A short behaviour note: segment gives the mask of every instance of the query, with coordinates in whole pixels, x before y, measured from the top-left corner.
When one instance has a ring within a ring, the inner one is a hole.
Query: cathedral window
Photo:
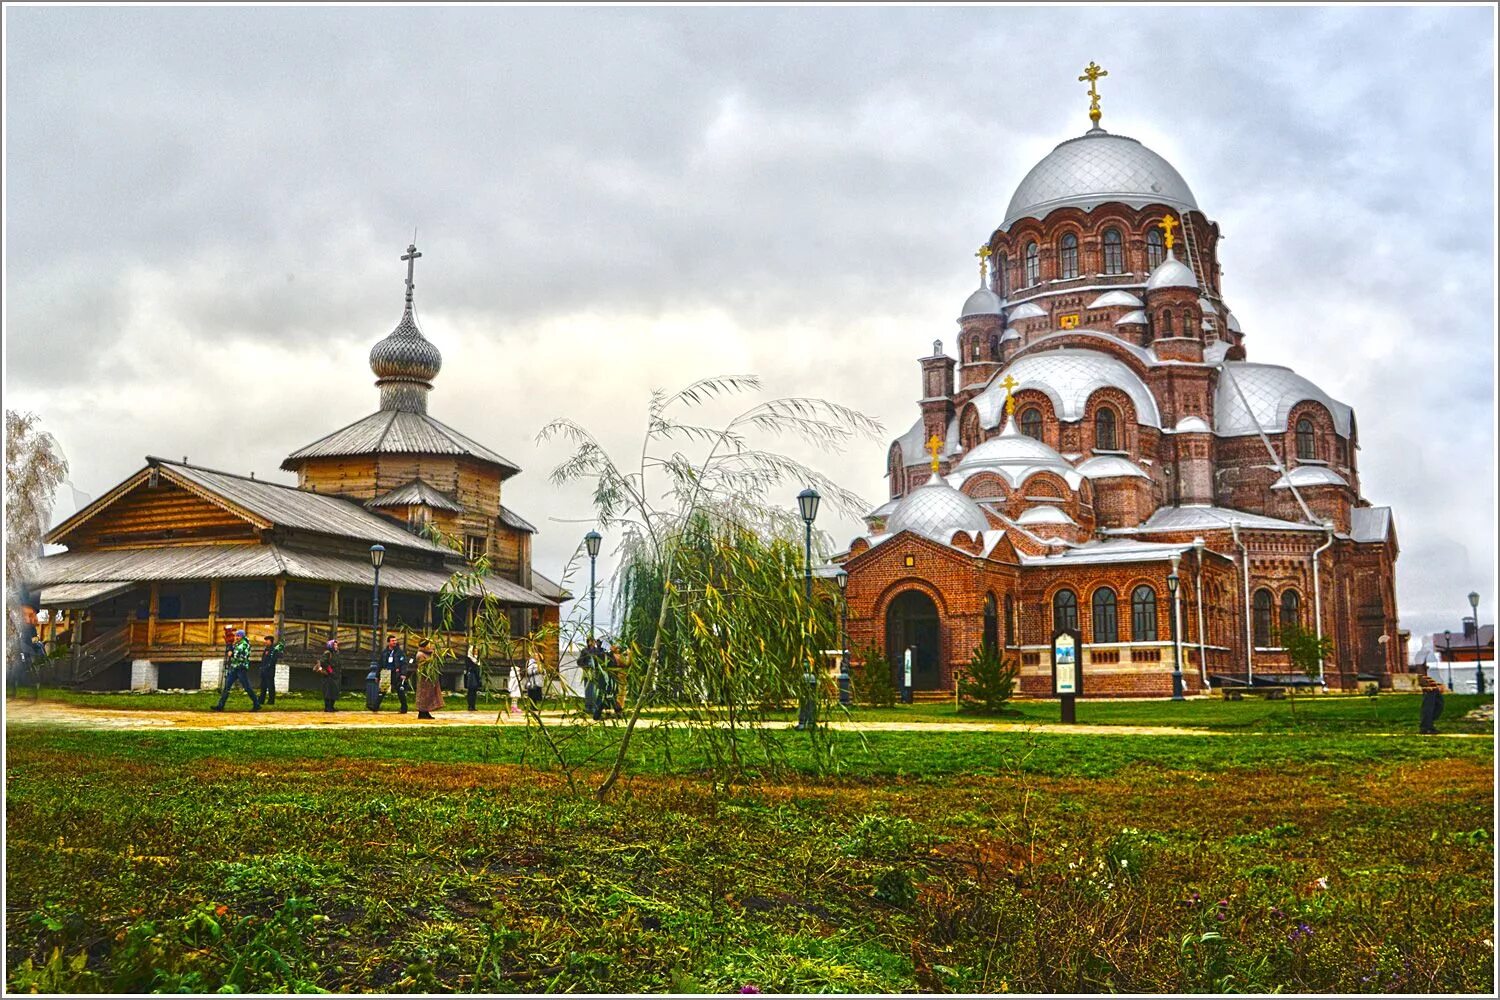
[[[1272,612],[1273,598],[1271,592],[1265,589],[1260,589],[1255,592],[1253,599],[1253,632],[1254,646],[1262,648],[1271,647],[1272,637]]]
[[[1008,256],[1002,252],[999,256],[994,278],[995,291],[1003,298],[1008,294],[1009,289]]]
[[[984,645],[986,650],[994,651],[998,645],[998,618],[996,600],[992,592],[986,595],[984,607]]]
[[[1015,611],[1013,596],[1008,594],[1005,598],[1005,642],[1007,647],[1016,645]]]
[[[1118,446],[1116,430],[1117,430],[1116,417],[1114,411],[1108,407],[1101,407],[1096,411],[1095,420],[1095,448],[1105,450],[1116,450]]]
[[[1070,233],[1063,235],[1060,245],[1060,277],[1064,279],[1076,278],[1078,274],[1078,241],[1075,234]]]
[[[1114,643],[1118,641],[1117,599],[1114,591],[1107,587],[1102,587],[1094,592],[1092,599],[1092,621],[1093,643]]]
[[[1305,417],[1297,421],[1296,428],[1296,447],[1298,460],[1313,460],[1317,459],[1315,434],[1312,422]]]
[[[1154,227],[1147,234],[1147,258],[1148,270],[1154,270],[1165,258],[1165,247],[1161,231]]]
[[[1106,230],[1103,235],[1104,273],[1108,275],[1120,274],[1124,272],[1124,260],[1122,239],[1119,230],[1111,228]]]
[[[1036,242],[1031,242],[1026,245],[1025,252],[1025,277],[1027,286],[1032,286],[1040,283],[1039,249]]]
[[[1169,338],[1173,336],[1172,317],[1170,311],[1164,310],[1161,315],[1161,327],[1160,336]]]
[[[971,340],[971,361],[980,361],[981,342],[979,338],[976,337]]]
[[[989,338],[989,344],[990,360],[998,359],[999,353],[999,335],[991,334]]]
[[[1065,589],[1057,592],[1053,600],[1053,620],[1054,632],[1063,629],[1077,630],[1078,626],[1077,605],[1076,595],[1070,590]]]
[[[1280,605],[1280,625],[1283,630],[1300,625],[1300,596],[1294,589],[1287,589],[1282,593]]]
[[[1132,636],[1134,641],[1141,642],[1155,641],[1157,637],[1156,597],[1154,589],[1147,584],[1136,587],[1132,594]]]
[[[1028,407],[1022,411],[1019,417],[1020,423],[1020,432],[1037,440],[1042,440],[1042,417],[1040,411],[1034,407]]]

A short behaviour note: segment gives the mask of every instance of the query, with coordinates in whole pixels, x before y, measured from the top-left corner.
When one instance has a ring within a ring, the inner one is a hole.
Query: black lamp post
[[[841,593],[842,613],[840,673],[838,679],[838,688],[840,705],[847,708],[852,704],[847,627],[848,606],[847,597],[848,573],[841,568],[835,576]]]
[[[1476,693],[1483,695],[1485,691],[1485,683],[1482,668],[1482,657],[1480,641],[1480,627],[1478,613],[1479,596],[1477,592],[1472,592],[1467,596],[1473,612],[1474,628],[1474,640],[1476,652]]]
[[[805,521],[806,533],[806,552],[805,595],[810,601],[812,594],[811,551],[811,532],[816,516],[820,500],[820,494],[814,489],[810,487],[798,494],[797,500],[801,517]]]
[[[1452,676],[1451,632],[1451,630],[1445,630],[1444,634],[1445,640],[1445,656],[1448,666],[1448,687],[1450,692],[1453,691]]]
[[[1172,568],[1166,580],[1172,604],[1173,643],[1174,649],[1173,691],[1172,699],[1178,701],[1185,700],[1181,660],[1181,635],[1178,590],[1181,581],[1177,572],[1178,558],[1175,554],[1172,558]]]
[[[590,560],[590,583],[589,590],[590,612],[588,638],[591,643],[594,639],[595,629],[595,583],[596,561],[602,540],[602,536],[596,531],[592,530],[585,535],[584,541]]]
[[[367,676],[367,705],[373,709],[377,707],[379,694],[380,606],[379,578],[385,552],[384,546],[376,544],[369,547],[370,559],[374,572],[374,579],[372,593],[372,644],[370,670]]]

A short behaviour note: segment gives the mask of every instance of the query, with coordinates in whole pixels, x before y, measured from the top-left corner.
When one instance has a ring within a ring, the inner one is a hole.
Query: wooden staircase
[[[117,664],[129,657],[131,634],[130,623],[125,623],[74,647],[72,653],[69,686],[76,687],[86,682],[104,670]]]

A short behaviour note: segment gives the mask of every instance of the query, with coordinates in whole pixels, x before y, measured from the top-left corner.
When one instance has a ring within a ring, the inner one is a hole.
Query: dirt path
[[[524,715],[509,715],[498,722],[494,711],[440,710],[432,720],[418,720],[414,711],[405,715],[392,711],[371,712],[342,709],[332,714],[315,711],[278,712],[273,708],[261,712],[237,711],[214,713],[204,710],[88,708],[58,702],[14,700],[6,702],[5,720],[8,725],[45,725],[99,729],[154,730],[200,730],[404,728],[409,727],[524,726]],[[1232,731],[1166,726],[1087,725],[1027,722],[951,722],[833,721],[827,725],[836,730],[870,732],[894,731],[1066,733],[1108,736],[1188,736],[1201,737],[1251,735]],[[548,722],[561,723],[568,718],[561,713],[547,712],[542,715]],[[1490,734],[1450,733],[1443,736],[1491,739]],[[640,725],[650,727],[661,724],[660,719],[642,718]],[[791,722],[769,724],[773,727],[791,728]]]

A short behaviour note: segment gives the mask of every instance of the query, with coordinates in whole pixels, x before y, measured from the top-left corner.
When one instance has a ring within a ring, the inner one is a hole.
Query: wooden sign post
[[[1054,694],[1061,699],[1061,721],[1068,724],[1075,723],[1075,701],[1082,688],[1081,659],[1081,634],[1078,630],[1065,628],[1055,631],[1051,642],[1053,682]]]

